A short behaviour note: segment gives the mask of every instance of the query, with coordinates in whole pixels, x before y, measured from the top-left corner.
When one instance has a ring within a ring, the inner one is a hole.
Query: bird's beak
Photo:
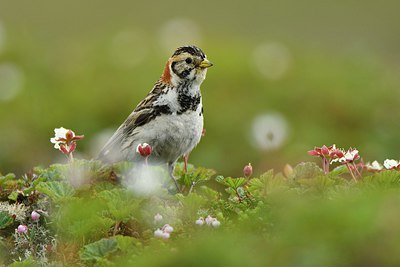
[[[202,68],[207,68],[213,66],[213,62],[212,64],[208,59],[204,58],[203,61],[200,62],[199,67]]]

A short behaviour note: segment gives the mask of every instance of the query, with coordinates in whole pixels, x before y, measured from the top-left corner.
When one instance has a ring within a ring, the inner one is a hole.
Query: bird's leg
[[[187,173],[187,166],[190,153],[188,153],[183,156],[184,162],[184,173]]]
[[[177,192],[181,192],[180,191],[179,185],[176,179],[173,174],[174,168],[174,163],[168,163],[168,172],[170,176],[174,182],[177,189]]]

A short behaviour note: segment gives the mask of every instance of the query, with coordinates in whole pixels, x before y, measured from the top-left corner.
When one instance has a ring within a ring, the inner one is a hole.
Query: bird
[[[138,146],[144,143],[151,145],[152,151],[148,159],[150,163],[167,165],[169,174],[179,191],[179,186],[173,174],[175,164],[180,157],[184,156],[185,164],[189,154],[199,142],[202,135],[204,122],[203,115],[202,96],[200,87],[206,77],[207,71],[213,64],[199,47],[192,45],[186,45],[177,48],[167,61],[161,76],[147,95],[135,108],[106,143],[97,157],[104,162],[113,163],[121,161],[128,161],[139,162],[144,159],[136,152]]]

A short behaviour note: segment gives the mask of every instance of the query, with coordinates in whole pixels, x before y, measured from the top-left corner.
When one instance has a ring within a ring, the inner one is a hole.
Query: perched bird
[[[201,49],[195,46],[183,46],[178,48],[168,60],[161,76],[147,96],[142,100],[109,140],[101,151],[98,158],[106,162],[131,161],[138,161],[143,160],[136,151],[138,144],[147,143],[152,147],[152,152],[148,159],[150,163],[168,163],[168,171],[177,186],[177,183],[173,175],[174,166],[177,160],[184,155],[188,155],[199,142],[203,131],[203,112],[200,86],[206,77],[207,69],[213,65],[207,58]]]

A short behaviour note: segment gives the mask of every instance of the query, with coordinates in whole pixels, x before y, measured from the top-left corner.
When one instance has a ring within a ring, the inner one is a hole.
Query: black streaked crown
[[[191,45],[189,46],[184,46],[177,48],[173,55],[171,56],[175,56],[186,52],[194,56],[198,56],[204,59],[205,57],[205,55],[201,49],[195,46]]]

